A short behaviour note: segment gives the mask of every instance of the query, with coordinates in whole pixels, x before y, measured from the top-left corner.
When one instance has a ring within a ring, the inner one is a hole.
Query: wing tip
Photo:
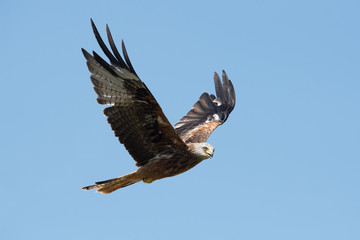
[[[222,71],[222,83],[217,73],[214,78],[215,84],[215,88],[217,97],[220,101],[224,103],[225,101],[227,105],[228,105],[227,110],[229,114],[233,109],[235,107],[236,99],[234,87],[225,70],[223,68]]]
[[[129,57],[126,50],[125,45],[123,39],[122,42],[122,48],[123,54],[125,61],[124,61],[119,53],[113,40],[111,34],[108,24],[106,24],[106,30],[111,49],[114,53],[111,52],[104,42],[92,18],[90,18],[91,25],[96,39],[101,48],[107,57],[110,61],[111,64],[121,68],[124,68],[134,74],[138,77],[132,65]]]
[[[83,48],[81,48],[81,50],[85,58],[87,58],[88,55],[91,55]]]

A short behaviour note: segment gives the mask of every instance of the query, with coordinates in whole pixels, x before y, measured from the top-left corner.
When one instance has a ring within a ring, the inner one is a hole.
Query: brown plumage
[[[122,43],[123,60],[115,45],[108,26],[106,26],[107,34],[112,52],[107,48],[94,24],[91,19],[92,27],[96,38],[101,48],[111,63],[110,65],[96,53],[92,55],[82,48],[82,51],[87,61],[88,68],[91,73],[91,80],[98,96],[97,100],[99,104],[111,106],[104,109],[104,113],[108,118],[108,122],[115,134],[136,162],[138,169],[134,172],[121,177],[95,183],[94,185],[82,188],[85,190],[94,189],[103,193],[109,193],[120,188],[125,187],[142,180],[147,183],[163,178],[177,175],[190,169],[205,159],[212,157],[214,149],[211,145],[205,142],[215,128],[225,122],[235,105],[235,95],[233,85],[223,70],[223,83],[215,72],[214,78],[217,97],[204,93],[190,111],[176,124],[174,129],[164,114],[154,97],[137,75],[129,59],[124,43]]]

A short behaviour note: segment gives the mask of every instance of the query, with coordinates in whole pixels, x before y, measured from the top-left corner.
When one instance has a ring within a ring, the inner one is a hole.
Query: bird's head
[[[213,152],[214,154],[215,149],[211,144],[207,143],[193,143],[192,146],[193,153],[197,155],[203,159],[213,158]]]

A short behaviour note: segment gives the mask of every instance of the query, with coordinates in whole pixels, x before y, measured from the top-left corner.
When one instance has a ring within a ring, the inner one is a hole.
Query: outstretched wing
[[[188,143],[189,142],[195,143],[196,142],[205,142],[210,135],[217,127],[225,122],[235,105],[235,92],[232,83],[228,78],[224,70],[222,71],[222,83],[218,75],[215,71],[214,76],[215,87],[217,98],[212,94],[210,95],[206,92],[201,95],[199,100],[195,103],[190,111],[179,122],[175,124],[175,129],[184,142]]]
[[[136,166],[143,166],[152,158],[165,151],[174,150],[183,150],[187,147],[175,131],[164,114],[161,108],[151,93],[146,86],[139,78],[133,68],[125,48],[124,42],[122,42],[122,49],[125,60],[120,55],[115,45],[108,26],[106,26],[107,34],[110,46],[112,50],[112,54],[103,41],[93,21],[91,20],[92,27],[96,38],[101,48],[110,61],[111,65],[94,52],[92,56],[85,49],[81,49],[87,61],[88,68],[91,73],[91,80],[94,86],[94,89],[98,96],[97,100],[99,104],[112,106],[104,109],[104,113],[108,118],[108,122],[115,134],[124,145],[128,151],[137,163]]]

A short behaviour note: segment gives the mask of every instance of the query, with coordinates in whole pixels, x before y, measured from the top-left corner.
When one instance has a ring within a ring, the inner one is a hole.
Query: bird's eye
[[[204,152],[205,151],[208,151],[208,148],[207,147],[203,147]]]

